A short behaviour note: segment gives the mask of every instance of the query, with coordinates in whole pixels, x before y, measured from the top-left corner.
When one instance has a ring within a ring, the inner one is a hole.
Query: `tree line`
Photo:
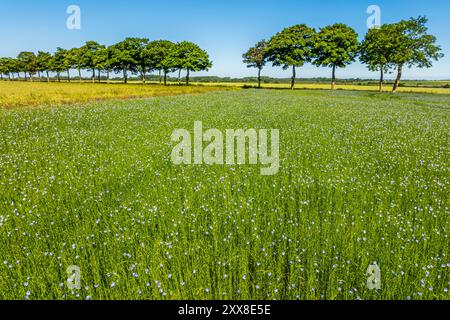
[[[344,68],[358,58],[362,63],[367,65],[369,70],[380,72],[379,91],[383,90],[384,74],[396,71],[397,76],[393,86],[393,92],[396,92],[399,86],[404,68],[416,66],[420,68],[430,68],[433,62],[443,57],[440,47],[436,45],[436,37],[428,33],[428,29],[426,25],[428,21],[427,17],[419,16],[420,17],[389,24],[385,24],[377,28],[370,29],[361,42],[358,41],[358,34],[349,26],[339,23],[324,27],[318,31],[303,24],[286,28],[272,37],[269,41],[262,40],[243,54],[243,61],[248,67],[258,68],[258,87],[261,87],[261,73],[265,65],[269,62],[274,66],[280,66],[284,69],[292,68],[291,88],[294,89],[296,78],[296,69],[307,63],[311,63],[317,66],[329,67],[332,71],[331,88],[335,89],[337,68]]]
[[[71,81],[70,70],[78,70],[78,80],[82,82],[82,69],[92,72],[92,81],[101,80],[101,74],[104,73],[109,81],[110,73],[123,73],[123,81],[127,84],[129,72],[140,76],[144,84],[148,73],[159,70],[159,81],[167,85],[167,74],[179,70],[178,76],[180,80],[181,70],[186,70],[186,85],[189,85],[190,72],[208,70],[212,65],[208,53],[196,44],[186,41],[175,43],[165,40],[150,41],[145,38],[128,38],[123,41],[107,47],[94,41],[88,41],[82,47],[69,49],[58,48],[54,54],[40,50],[37,54],[30,52],[20,52],[16,58],[0,58],[0,75],[3,80],[4,75],[11,80],[17,79],[21,80],[21,72],[24,76],[23,79],[33,81],[33,76],[37,75],[39,80],[45,79],[50,83],[50,73],[54,72],[58,81],[61,81],[62,74],[66,74],[69,82]]]

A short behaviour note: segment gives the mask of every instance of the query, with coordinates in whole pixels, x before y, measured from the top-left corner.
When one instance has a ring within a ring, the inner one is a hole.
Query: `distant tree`
[[[67,50],[66,50],[62,48],[58,47],[57,50],[53,56],[51,64],[51,70],[55,72],[56,72],[58,82],[62,81],[61,80],[61,73],[66,71],[71,67],[68,65],[67,54]]]
[[[358,35],[352,28],[344,24],[334,24],[320,29],[315,38],[313,47],[314,65],[328,67],[332,68],[332,81],[331,86],[334,90],[336,82],[336,68],[345,68],[345,66],[355,61],[358,51]]]
[[[72,49],[68,50],[65,50],[65,55],[64,55],[66,71],[67,73],[67,78],[68,82],[71,82],[70,71],[71,69],[80,67],[79,66],[78,63],[78,49]]]
[[[391,45],[393,46],[393,52],[391,58],[392,62],[397,68],[397,76],[393,88],[393,92],[396,92],[400,83],[404,66],[412,67],[416,66],[420,68],[431,68],[433,60],[436,61],[443,57],[440,47],[436,45],[436,37],[432,35],[428,34],[428,29],[426,25],[428,21],[427,17],[420,16],[417,18],[412,18],[406,21],[404,20],[392,26],[393,34]]]
[[[136,72],[140,74],[142,81],[145,85],[147,73],[151,71],[151,62],[148,57],[147,53],[146,48],[149,42],[149,40],[145,38],[128,38],[128,47],[130,51],[132,58],[136,62],[135,67]]]
[[[360,61],[368,66],[369,71],[380,71],[379,91],[382,92],[384,80],[384,74],[390,71],[392,64],[392,48],[391,39],[393,32],[392,25],[384,25],[379,28],[374,28],[370,29],[361,43],[359,50]]]
[[[186,85],[189,86],[190,71],[198,71],[209,70],[212,64],[206,51],[202,50],[199,46],[191,42],[183,41],[183,42],[176,44],[168,58],[172,66],[180,70],[184,69],[187,71],[186,76]]]
[[[10,71],[14,79],[14,74],[16,74],[19,81],[20,79],[21,81],[20,77],[20,73],[21,69],[20,64],[21,64],[18,60],[13,58],[9,58],[9,67]]]
[[[96,67],[94,62],[94,58],[98,49],[102,47],[101,46],[100,44],[94,41],[89,41],[85,43],[85,45],[80,48],[78,54],[80,55],[82,64],[81,64],[83,69],[86,69],[92,71],[92,82],[95,82],[95,73]]]
[[[138,61],[136,60],[137,56],[138,46],[138,41],[135,40],[135,38],[128,38],[123,41],[111,46],[111,66],[115,72],[123,72],[124,83],[128,83],[128,71],[134,73],[138,73]]]
[[[49,70],[51,69],[52,55],[48,52],[39,51],[36,57],[36,61],[38,74],[39,80],[41,77],[40,73],[42,72],[46,72],[47,80],[48,83],[50,81],[49,74]]]
[[[87,51],[87,47],[82,46],[84,47],[78,48],[74,48],[70,49],[67,53],[69,57],[71,66],[73,69],[77,70],[78,76],[78,81],[81,82],[82,80],[82,70],[85,66],[86,59],[85,54]]]
[[[168,59],[172,50],[175,48],[175,44],[169,41],[165,40],[157,40],[149,43],[146,47],[143,54],[145,59],[147,59],[147,63],[150,69],[159,71],[159,82],[162,82],[161,76],[161,72],[165,73],[164,74],[164,85],[167,85],[167,73],[171,72],[173,68],[170,66],[170,62]]]
[[[312,50],[315,34],[315,30],[305,25],[298,25],[287,28],[273,36],[268,43],[267,48],[267,53],[268,61],[272,62],[274,66],[282,66],[284,70],[292,67],[291,89],[294,89],[296,77],[296,67],[300,67],[312,60]]]
[[[32,77],[36,72],[37,71],[36,58],[35,54],[32,52],[20,52],[17,58],[20,67],[23,72],[24,72],[25,76],[25,80],[27,80],[27,73],[29,74],[31,82],[32,80],[33,82],[33,77]]]
[[[94,56],[93,60],[95,68],[98,70],[98,80],[100,83],[101,79],[101,72],[104,71],[107,73],[107,79],[109,82],[109,75],[111,68],[111,50],[103,46],[101,46],[97,51],[95,55]]]
[[[258,68],[258,88],[262,87],[261,86],[261,72],[265,65],[267,61],[267,57],[266,53],[267,47],[267,41],[263,40],[258,42],[255,47],[250,48],[247,52],[243,54],[243,61],[247,66],[249,68]]]
[[[3,75],[7,75],[10,80],[11,80],[10,67],[10,65],[9,58],[0,58],[0,77],[2,81],[3,79]]]

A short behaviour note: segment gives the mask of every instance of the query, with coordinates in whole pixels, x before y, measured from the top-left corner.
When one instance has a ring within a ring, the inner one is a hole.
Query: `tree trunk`
[[[93,69],[92,72],[93,72],[92,77],[92,82],[95,83],[95,69]]]
[[[37,73],[38,75],[38,79],[40,83],[41,80],[41,75],[39,70]]]
[[[60,77],[60,73],[58,71],[57,74],[57,79],[59,83],[61,81]]]
[[[109,83],[110,77],[110,73],[108,69],[107,74],[107,83]]]
[[[296,69],[294,65],[292,70],[293,74],[292,72],[291,86],[291,90],[294,90],[296,77]]]
[[[98,81],[100,84],[101,80],[101,71],[100,70],[101,69],[97,70],[98,74]]]
[[[128,82],[127,76],[127,72],[126,69],[123,69],[123,71],[124,83],[127,84]]]
[[[258,88],[261,88],[261,68],[258,68]]]
[[[190,71],[191,70],[187,69],[186,82],[186,86],[189,86],[189,81]]]
[[[168,71],[164,70],[164,86],[167,86],[167,72]]]
[[[179,69],[178,76],[178,85],[180,85],[181,71],[181,69]]]
[[[30,81],[33,82],[33,76],[31,72],[29,73],[30,79]]]
[[[159,83],[160,85],[162,81],[161,76],[161,69],[159,69]]]
[[[25,81],[29,80],[27,78],[27,74],[28,73],[24,72]]]
[[[399,86],[402,75],[402,73],[403,65],[399,65],[398,68],[397,78],[396,78],[393,88],[393,93],[396,93]]]
[[[384,91],[383,90],[384,76],[384,66],[381,66],[380,76],[379,91],[380,92]]]
[[[336,65],[333,65],[332,70],[332,81],[331,86],[332,90],[334,90],[336,85]]]
[[[20,75],[19,71],[18,73],[17,71],[17,77],[19,81],[21,80]]]
[[[81,84],[82,81],[81,70],[82,69],[78,68],[78,75],[79,81]]]
[[[8,72],[8,75],[9,81],[12,81],[11,75],[12,74]]]
[[[142,83],[145,84],[146,82],[146,73],[145,72],[146,71],[142,72]]]
[[[0,80],[3,80],[3,73],[0,73]]]
[[[48,82],[50,82],[49,71],[46,71],[47,81]]]
[[[70,70],[68,68],[67,72],[68,82],[71,82],[70,74]]]

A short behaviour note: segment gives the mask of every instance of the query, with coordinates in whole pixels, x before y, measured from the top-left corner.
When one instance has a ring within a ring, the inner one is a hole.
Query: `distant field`
[[[33,106],[44,106],[59,105],[90,102],[100,100],[122,99],[143,98],[162,96],[170,96],[184,94],[195,94],[218,90],[224,90],[224,88],[215,87],[197,86],[186,87],[182,86],[141,85],[133,84],[107,84],[103,83],[99,84],[85,83],[58,83],[54,82],[50,83],[40,82],[18,82],[0,81],[0,108],[28,107]]]
[[[149,82],[145,85],[138,81],[132,81],[128,84],[123,84],[118,81],[112,81],[108,83],[93,83],[86,81],[79,83],[75,81],[71,83],[63,82],[18,82],[0,81],[0,108],[12,108],[19,107],[68,105],[70,104],[92,102],[102,100],[112,100],[116,99],[123,100],[138,98],[146,98],[162,96],[171,96],[183,94],[197,94],[212,91],[254,87],[256,83],[215,83],[195,82],[189,87],[172,82],[169,86],[163,86],[156,82]],[[450,94],[450,89],[423,87],[401,87],[398,91],[406,93],[419,93]],[[371,85],[337,85],[337,90],[370,91],[378,91],[378,87]],[[295,89],[303,89],[330,90],[330,84],[309,84],[300,82],[296,85]],[[261,84],[264,89],[289,89],[289,84]],[[385,92],[390,92],[390,86],[385,86]]]
[[[440,88],[428,87],[424,86],[422,87],[401,87],[397,90],[400,92],[407,93],[421,93],[444,94],[450,94],[450,88]],[[343,90],[366,91],[379,91],[378,87],[375,85],[339,85],[335,85],[337,90]],[[330,90],[330,84],[311,84],[301,82],[296,84],[295,89],[321,89]],[[256,87],[258,85],[254,83],[228,83],[224,82],[222,83],[196,83],[198,84],[216,86],[244,87],[248,86],[252,87]],[[269,84],[265,83],[261,85],[264,88],[283,89],[289,89],[291,84]],[[386,85],[384,88],[384,92],[391,92],[393,87]]]
[[[80,107],[4,109],[0,111],[0,299],[392,299],[450,299],[450,251],[449,156],[450,96],[421,94],[381,94],[368,92],[316,90],[256,90],[252,89],[137,100],[87,103]],[[259,166],[176,166],[171,161],[171,134],[176,127],[192,130],[196,120],[202,121],[205,129],[270,128],[280,129],[280,172],[273,176],[261,176]],[[119,90],[166,90],[160,87],[117,86],[37,85],[21,84],[30,100],[30,88],[77,88],[77,96],[102,88],[119,92],[112,97],[124,97]],[[370,291],[367,286],[367,268],[375,263],[381,268],[381,291]],[[77,265],[81,271],[81,289],[73,291],[66,288],[67,267]],[[45,101],[38,91],[35,98]],[[202,87],[191,87],[194,92]]]

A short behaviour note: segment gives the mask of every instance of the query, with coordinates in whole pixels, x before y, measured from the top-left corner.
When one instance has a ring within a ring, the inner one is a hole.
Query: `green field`
[[[366,92],[307,90],[239,90],[136,100],[91,102],[87,105],[0,110],[0,299],[450,299],[450,254],[449,163],[450,95],[381,94]],[[169,137],[176,127],[192,130],[194,121],[203,121],[204,128],[280,128],[280,172],[274,176],[261,176],[258,166],[174,166],[170,157],[174,144]],[[366,287],[368,266],[376,262],[382,271],[382,290],[372,291]],[[81,289],[72,291],[66,287],[66,270],[71,264],[81,268]]]

